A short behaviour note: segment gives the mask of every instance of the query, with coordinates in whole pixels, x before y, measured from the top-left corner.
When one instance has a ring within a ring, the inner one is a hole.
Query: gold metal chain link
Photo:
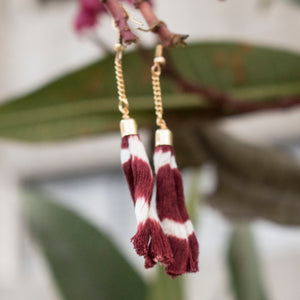
[[[163,118],[163,107],[162,102],[161,87],[160,83],[161,67],[165,62],[165,60],[163,56],[162,55],[163,46],[161,45],[157,45],[155,54],[154,63],[151,69],[152,77],[152,84],[153,88],[154,100],[156,116],[156,124],[162,129],[167,129],[167,126],[165,121]]]
[[[115,53],[116,51],[115,60],[115,71],[117,86],[118,93],[119,105],[118,104],[119,109],[122,114],[122,118],[125,119],[129,119],[129,104],[126,96],[125,89],[125,88],[122,65],[122,57],[124,49],[124,46],[120,43],[119,43],[115,45]]]

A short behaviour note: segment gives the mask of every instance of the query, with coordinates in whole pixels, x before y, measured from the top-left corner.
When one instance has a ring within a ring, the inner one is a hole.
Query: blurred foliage
[[[147,284],[113,244],[108,236],[102,233],[76,214],[55,201],[46,197],[34,189],[27,190],[24,194],[23,209],[31,232],[38,243],[42,248],[49,263],[60,291],[64,299],[69,300],[85,299],[92,300],[115,300],[119,299],[156,300],[165,299],[184,300],[182,278],[173,279],[165,275],[163,267],[157,266],[157,274]]]
[[[215,165],[217,173],[217,190],[209,196],[207,203],[219,209],[228,217],[232,219],[249,219],[258,217],[289,225],[300,225],[300,207],[299,203],[300,195],[300,164],[298,159],[288,153],[274,147],[262,147],[248,144],[224,132],[215,124],[196,124],[189,126],[181,126],[177,128],[174,137],[174,142],[178,164],[182,167],[193,167],[200,166],[209,161]]]
[[[247,144],[236,139],[211,126],[203,128],[198,128],[194,136],[195,143],[198,141],[198,149],[203,148],[202,152],[207,153],[207,159],[215,163],[218,173],[218,186],[216,192],[210,196],[209,203],[221,209],[226,215],[232,218],[240,219],[260,217],[284,224],[295,225],[300,225],[300,207],[299,203],[300,195],[300,165],[298,160],[294,157],[282,151],[269,147],[260,147]]]
[[[231,277],[233,291],[236,300],[267,300],[268,298],[264,289],[260,271],[260,267],[253,237],[249,226],[245,224],[237,224],[234,229],[231,236],[228,251],[228,264]]]
[[[58,286],[65,300],[118,300],[122,299],[139,300],[146,299],[146,285],[140,276],[127,261],[120,252],[113,244],[109,238],[77,215],[69,210],[45,198],[42,194],[32,191],[27,191],[26,195],[26,199],[23,204],[26,215],[29,222],[29,226],[34,236],[43,249],[52,270]]]
[[[190,170],[191,174],[190,185],[189,183],[188,190],[184,193],[187,194],[186,201],[186,205],[189,216],[195,228],[196,228],[198,221],[198,215],[199,209],[202,205],[201,192],[199,188],[199,184],[201,180],[201,169],[199,168],[195,168],[192,170]],[[199,200],[200,197],[200,202]]]
[[[65,76],[28,95],[15,99],[5,104],[0,107],[0,136],[10,138],[34,141],[46,141],[79,137],[117,130],[120,117],[117,107],[117,102],[113,62],[113,56],[109,56],[103,60]],[[296,95],[300,94],[300,59],[299,55],[284,51],[244,44],[243,43],[205,43],[190,45],[184,49],[180,48],[171,50],[171,55],[176,67],[185,78],[228,93],[242,99],[250,99],[254,101],[265,102],[279,97]],[[136,51],[124,54],[124,68],[126,87],[132,113],[141,126],[154,126],[154,119],[150,71],[150,67]],[[167,122],[171,125],[180,122],[198,122],[200,117],[204,115],[212,117],[211,107],[197,95],[188,95],[180,93],[176,84],[165,77],[162,83]],[[152,51],[148,54],[152,57]]]
[[[281,0],[283,1],[290,4],[300,5],[300,0]],[[268,4],[274,3],[275,2],[279,0],[259,0],[262,2]]]
[[[210,201],[227,214],[236,218],[259,216],[287,224],[300,224],[299,190],[300,168],[296,160],[273,149],[253,147],[229,137],[210,124],[203,124],[202,117],[209,119],[219,117],[200,95],[182,94],[177,85],[168,78],[163,78],[162,85],[167,122],[175,131],[175,139],[177,158],[181,166],[197,166],[210,159],[217,165],[219,180],[218,188]],[[32,232],[44,250],[65,300],[99,299],[142,299],[153,300],[166,299],[183,300],[183,279],[170,280],[160,268],[158,275],[149,285],[145,283],[115,247],[109,238],[72,212],[35,193],[31,193],[24,205]],[[31,141],[47,141],[74,138],[110,132],[118,129],[120,114],[117,109],[117,100],[112,55],[101,61],[65,76],[30,94],[0,106],[0,136]],[[240,98],[264,103],[279,98],[300,94],[300,56],[289,52],[243,44],[225,43],[203,43],[190,46],[184,49],[172,49],[171,55],[176,67],[185,78]],[[235,229],[231,239],[228,256],[233,285],[237,300],[266,300],[262,285],[253,240],[248,228],[243,226]],[[124,55],[124,69],[127,92],[133,117],[137,119],[139,125],[153,128],[155,122],[149,65],[136,51]],[[190,208],[194,212],[197,199],[196,186],[192,185]]]
[[[154,279],[150,283],[148,287],[148,293],[147,300],[164,300],[168,299],[177,300],[183,300],[185,299],[184,295],[183,284],[183,277],[178,277],[174,279],[173,279],[165,274],[164,269],[162,266],[158,266],[157,269],[157,273]]]

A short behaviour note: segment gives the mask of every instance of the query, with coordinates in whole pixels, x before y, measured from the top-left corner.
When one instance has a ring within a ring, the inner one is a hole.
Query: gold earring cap
[[[164,145],[168,145],[172,146],[173,144],[173,137],[172,132],[168,129],[157,129],[155,133],[155,146]]]
[[[138,133],[137,124],[135,120],[131,118],[127,119],[122,119],[120,122],[120,127],[121,135],[122,137],[130,135],[134,135]]]

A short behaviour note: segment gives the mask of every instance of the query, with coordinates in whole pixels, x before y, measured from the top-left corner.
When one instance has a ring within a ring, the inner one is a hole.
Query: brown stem
[[[116,25],[118,28],[123,41],[126,44],[130,44],[134,42],[136,42],[137,38],[136,36],[131,30],[127,22],[128,16],[126,12],[120,3],[116,0],[103,0],[103,2],[106,8],[111,14],[114,20]]]
[[[150,28],[150,30],[158,35],[162,43],[165,47],[172,47],[180,45],[185,45],[185,40],[187,39],[188,35],[177,34],[170,32],[165,23],[159,20],[153,11],[152,7],[149,3],[148,0],[134,0],[134,4],[136,8],[140,10]]]

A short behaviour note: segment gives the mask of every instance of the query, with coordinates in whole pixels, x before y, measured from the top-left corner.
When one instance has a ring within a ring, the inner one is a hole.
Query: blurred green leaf
[[[0,136],[5,137],[30,141],[40,141],[59,140],[79,137],[115,131],[119,129],[120,114],[116,106],[117,100],[114,98],[111,99],[93,100],[88,100],[70,104],[57,104],[52,107],[43,107],[35,109],[26,110],[14,113],[4,113],[2,116],[0,111]],[[166,95],[164,98],[165,107],[170,113],[169,117],[176,115],[177,118],[186,114],[195,119],[203,106],[196,95],[178,95]],[[148,126],[153,126],[155,123],[152,100],[150,97],[131,97],[130,101],[130,105],[132,112],[131,116],[135,118],[139,125]]]
[[[176,159],[180,167],[197,167],[208,161],[214,164],[217,172],[216,187],[215,192],[206,197],[207,204],[215,207],[228,217],[232,219],[244,219],[262,218],[287,225],[300,225],[300,207],[299,203],[300,195],[300,161],[290,153],[274,147],[274,146],[264,147],[248,144],[222,131],[218,125],[208,124],[195,124],[187,128],[181,124],[180,128],[177,128],[174,143],[176,147]]]
[[[251,231],[248,225],[244,224],[240,224],[235,226],[231,236],[228,252],[228,262],[233,290],[236,300],[264,300],[268,299],[263,285],[255,244]]]
[[[22,97],[14,99],[0,107],[0,136],[10,138],[34,141],[45,141],[70,138],[90,135],[117,130],[120,117],[117,107],[116,87],[114,75],[113,57],[109,56],[101,61],[62,77],[34,92]],[[275,98],[296,95],[300,95],[300,56],[290,52],[236,43],[218,42],[220,43],[205,43],[190,45],[184,49],[178,48],[171,50],[171,57],[180,73],[186,78],[218,90],[225,91],[234,96],[255,101],[269,101]],[[137,52],[129,52],[124,57],[124,68],[126,87],[133,117],[137,118],[140,126],[152,126],[154,122],[150,67]],[[188,95],[180,93],[176,84],[165,77],[162,84],[167,121],[177,123],[185,120],[186,123],[198,121],[201,112],[205,114],[209,107],[202,97],[195,95]],[[148,54],[152,57],[152,51]]]
[[[193,153],[206,153],[202,160],[209,160],[215,163],[218,175],[217,185],[217,189],[209,198],[208,203],[216,207],[229,217],[248,219],[260,217],[284,224],[295,225],[300,225],[300,208],[299,204],[300,194],[300,162],[292,155],[274,147],[261,147],[245,143],[236,138],[225,133],[216,126],[198,126],[197,129],[192,128],[190,137],[193,141],[194,148],[192,153],[187,147],[186,156],[188,156],[188,160],[192,160]],[[197,157],[194,158],[194,166],[196,165]],[[179,145],[175,151],[181,150]]]
[[[183,300],[184,298],[183,287],[183,277],[178,277],[174,279],[173,279],[169,276],[165,274],[164,269],[161,265],[157,267],[157,272],[155,277],[150,284],[148,290],[148,295],[147,300],[164,300],[168,299],[177,300]]]
[[[270,97],[280,96],[280,89],[279,85],[285,86],[282,96],[296,87],[298,93],[297,85],[300,81],[300,56],[294,53],[277,49],[262,47],[250,44],[218,42],[216,43],[204,43],[188,46],[183,49],[173,49],[172,56],[178,70],[187,78],[193,79],[203,85],[215,88],[235,94],[239,94],[239,89],[243,88],[241,93],[245,98],[252,97],[259,99],[258,95],[263,95],[265,89],[270,94],[275,93]]]
[[[281,0],[284,2],[297,5],[300,5],[300,0]],[[276,1],[274,0],[260,0],[263,4],[265,3],[266,5],[270,5],[272,3],[276,3]]]
[[[187,209],[190,219],[195,227],[197,226],[198,220],[199,210],[198,210],[204,203],[202,202],[201,195],[199,188],[199,186],[201,178],[201,169],[199,168],[195,168],[191,170],[190,171],[190,179],[189,183],[188,188],[185,194],[187,194],[186,201],[186,205]]]
[[[24,204],[24,210],[28,219],[31,231],[38,242],[41,246],[48,260],[56,281],[65,300],[121,300],[119,299],[142,300],[146,298],[146,286],[142,279],[113,244],[108,237],[71,211],[58,205],[41,195],[35,192],[28,192]]]

